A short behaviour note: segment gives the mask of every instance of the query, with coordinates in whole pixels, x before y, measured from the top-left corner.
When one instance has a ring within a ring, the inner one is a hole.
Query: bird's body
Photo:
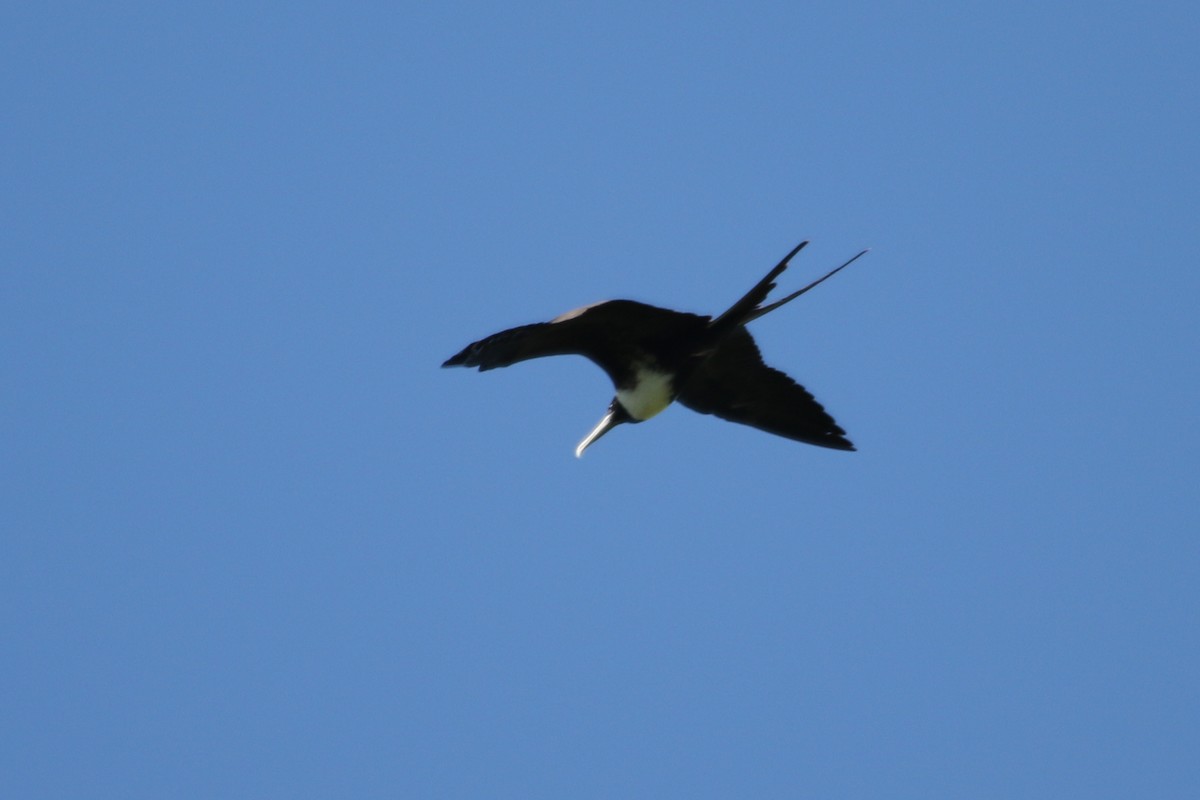
[[[810,393],[783,373],[766,366],[745,325],[797,297],[860,257],[862,253],[808,286],[770,305],[761,305],[792,257],[808,243],[804,241],[729,310],[716,318],[671,310],[629,300],[612,300],[575,309],[548,322],[525,325],[503,331],[469,345],[442,365],[488,370],[539,357],[572,354],[587,356],[608,374],[617,391],[604,418],[576,449],[577,456],[603,434],[620,423],[646,421],[676,401],[698,412],[710,414],[802,442],[842,450],[854,450],[843,431]]]

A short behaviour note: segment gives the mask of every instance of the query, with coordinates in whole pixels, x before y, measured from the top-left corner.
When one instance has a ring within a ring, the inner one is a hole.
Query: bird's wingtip
[[[465,348],[442,363],[443,368],[459,366],[474,366],[468,361],[472,353],[473,345]]]

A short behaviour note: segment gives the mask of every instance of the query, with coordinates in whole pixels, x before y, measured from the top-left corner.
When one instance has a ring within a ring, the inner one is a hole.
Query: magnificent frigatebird
[[[814,282],[774,303],[761,305],[792,258],[809,243],[805,240],[784,257],[756,286],[717,318],[661,308],[630,300],[612,300],[577,308],[552,320],[508,329],[470,344],[441,365],[475,367],[484,371],[539,357],[572,354],[583,355],[605,370],[617,390],[603,419],[579,444],[574,452],[578,458],[588,446],[619,424],[643,422],[659,413],[674,400],[695,411],[748,425],[794,440],[833,449],[855,450],[845,433],[808,391],[783,373],[765,365],[746,325],[807,292],[866,253],[866,249]]]

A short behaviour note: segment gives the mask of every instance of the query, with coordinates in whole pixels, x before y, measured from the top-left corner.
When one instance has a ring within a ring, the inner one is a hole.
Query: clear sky
[[[299,3],[15,3],[0,20],[0,796],[8,798],[1192,798],[1200,796],[1200,425],[1200,269],[1200,20],[1192,3]],[[702,313],[720,312],[807,237],[778,291],[797,288],[866,246],[869,256],[752,329],[768,361],[805,384],[849,432],[859,453],[813,448],[673,407],[647,424],[618,428],[576,461],[571,450],[605,411],[613,387],[584,359],[546,359],[484,374],[438,366],[474,338],[616,296]]]

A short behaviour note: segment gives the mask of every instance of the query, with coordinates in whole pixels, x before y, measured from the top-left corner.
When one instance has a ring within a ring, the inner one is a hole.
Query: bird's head
[[[609,406],[608,411],[596,426],[578,445],[575,451],[576,458],[581,457],[586,449],[602,436],[615,427],[623,423],[636,421],[623,406],[615,396]]]

